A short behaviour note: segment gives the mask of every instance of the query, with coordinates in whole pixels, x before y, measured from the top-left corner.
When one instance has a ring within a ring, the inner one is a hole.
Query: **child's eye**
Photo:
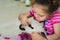
[[[44,15],[37,14],[41,17],[44,17]]]
[[[36,13],[38,16],[43,17],[45,16],[43,15],[41,15],[36,12],[33,13]]]
[[[43,15],[39,15],[41,17],[45,17]]]

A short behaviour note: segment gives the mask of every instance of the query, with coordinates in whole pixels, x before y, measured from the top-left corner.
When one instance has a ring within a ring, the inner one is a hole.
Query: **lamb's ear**
[[[31,25],[30,23],[29,26],[31,29],[34,29]]]
[[[19,25],[19,29],[25,31],[25,28],[21,27],[24,25],[21,25],[23,24]]]

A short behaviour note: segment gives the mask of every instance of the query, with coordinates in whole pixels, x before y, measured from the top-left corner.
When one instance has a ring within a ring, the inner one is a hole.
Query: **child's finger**
[[[26,21],[21,21],[21,24],[25,26],[28,25]]]
[[[30,23],[27,19],[26,21],[29,26]]]
[[[22,21],[22,25],[26,26],[29,25],[25,22],[23,23]]]

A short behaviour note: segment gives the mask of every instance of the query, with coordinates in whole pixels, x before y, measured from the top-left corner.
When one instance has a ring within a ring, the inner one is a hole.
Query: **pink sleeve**
[[[56,13],[55,11],[54,17],[53,15],[52,22],[53,24],[58,23],[60,23],[60,12],[58,10]]]
[[[34,10],[32,8],[29,12],[31,15],[32,16],[34,16]]]

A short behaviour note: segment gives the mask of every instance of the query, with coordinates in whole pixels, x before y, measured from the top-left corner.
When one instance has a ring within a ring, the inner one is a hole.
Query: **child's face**
[[[47,10],[48,12],[48,7],[46,6],[35,4],[33,7],[34,11],[34,15],[36,18],[36,20],[40,22],[41,21],[47,20],[45,19],[48,17],[48,13]]]

